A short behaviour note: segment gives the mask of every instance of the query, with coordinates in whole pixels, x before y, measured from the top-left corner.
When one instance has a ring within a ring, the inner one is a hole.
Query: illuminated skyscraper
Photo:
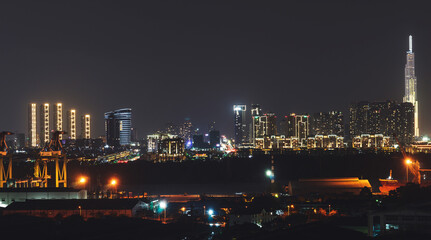
[[[38,142],[37,137],[37,104],[35,103],[31,103],[29,104],[28,113],[28,135],[29,139],[28,146],[31,147],[37,147]]]
[[[414,108],[414,136],[419,137],[418,111],[417,85],[417,81],[415,73],[415,71],[414,54],[412,44],[412,37],[410,34],[409,39],[409,51],[407,51],[407,62],[405,66],[405,95],[403,99],[403,102],[408,102],[413,104]]]
[[[50,141],[50,105],[49,103],[45,103],[40,106],[40,130],[39,134],[40,138],[40,146],[43,147]]]
[[[109,146],[130,145],[131,141],[131,132],[132,124],[131,120],[132,116],[132,108],[125,108],[105,113],[104,118],[105,116],[105,130],[107,143]]]
[[[63,112],[62,103],[56,103],[58,104],[54,105],[54,130],[62,131],[63,129]],[[62,135],[60,133],[59,138],[62,139]]]
[[[235,144],[238,146],[243,143],[247,142],[247,137],[246,130],[247,126],[246,121],[247,121],[246,116],[246,105],[235,105],[233,106],[234,114],[234,124]]]
[[[251,119],[250,142],[254,142],[252,143],[255,144],[255,139],[263,136],[263,133],[260,133],[261,125],[261,120],[260,116],[262,115],[262,110],[259,104],[252,104],[251,107],[251,115],[252,119]]]
[[[91,137],[91,119],[89,114],[85,114],[87,115],[83,115],[81,119],[81,138],[86,139],[90,139]]]
[[[74,109],[72,109],[67,112],[67,133],[70,139],[76,140],[76,110]]]

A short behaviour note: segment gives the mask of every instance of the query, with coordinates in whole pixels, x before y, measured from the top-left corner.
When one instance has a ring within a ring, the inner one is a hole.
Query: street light
[[[115,191],[116,194],[117,192],[117,190],[118,180],[114,178],[110,180],[110,184]],[[112,199],[112,194],[111,197]]]
[[[162,200],[159,204],[159,206],[162,210],[163,208],[164,214],[164,221],[166,224],[166,214],[167,202],[164,200]]]
[[[84,190],[85,189],[87,181],[87,177],[83,176],[82,176],[78,179],[78,183],[83,186]]]
[[[215,216],[214,215],[214,210],[213,209],[209,209],[208,211],[208,215],[211,217]]]
[[[87,180],[85,177],[81,177],[79,180],[79,181],[81,184],[85,184]]]
[[[274,183],[274,174],[273,170],[268,169],[267,171],[266,169],[266,175],[269,179],[270,177],[270,182],[273,183]]]
[[[409,170],[408,172],[409,168],[409,165],[413,164],[412,163],[411,159],[407,158],[405,161],[406,165],[406,183],[408,183],[408,174]]]

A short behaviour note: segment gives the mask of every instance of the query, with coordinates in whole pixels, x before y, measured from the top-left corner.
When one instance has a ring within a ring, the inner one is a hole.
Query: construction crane
[[[41,150],[39,154],[39,158],[35,161],[34,172],[34,178],[31,182],[31,187],[37,187],[46,188],[48,185],[48,181],[51,177],[48,173],[48,162],[53,161],[55,162],[55,181],[57,189],[62,183],[63,187],[67,187],[67,158],[60,140],[60,135],[67,133],[63,131],[54,131],[51,139],[49,143]],[[60,162],[62,159],[62,165],[60,168]]]
[[[6,187],[5,186],[6,182],[12,178],[12,154],[9,153],[9,148],[6,143],[6,136],[9,135],[13,135],[13,132],[4,131],[0,133],[0,188]],[[9,158],[9,160],[7,170],[5,170],[4,165],[4,160],[6,159]]]
[[[399,141],[395,133],[394,135],[393,135],[396,141],[397,142],[403,156],[403,158],[407,167],[406,168],[406,182],[408,182],[408,173],[410,172],[414,175],[412,181],[414,183],[421,184],[421,173],[420,165],[419,161],[415,160],[411,157],[407,155],[403,146]],[[421,170],[424,171],[428,171],[425,169]]]

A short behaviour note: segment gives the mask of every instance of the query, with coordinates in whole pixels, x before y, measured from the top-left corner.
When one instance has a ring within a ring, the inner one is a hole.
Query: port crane
[[[54,131],[51,139],[49,143],[40,151],[39,156],[35,161],[34,170],[34,177],[31,181],[31,187],[37,187],[46,188],[48,185],[48,181],[51,177],[48,173],[48,162],[53,161],[55,162],[55,187],[59,188],[61,183],[63,187],[67,187],[67,158],[61,143],[61,135],[67,133],[63,131]]]
[[[0,133],[0,188],[6,187],[5,186],[6,182],[12,178],[12,155],[9,151],[9,147],[7,145],[6,140],[6,136],[9,135],[13,135],[13,132],[4,131]],[[5,169],[4,164],[5,160],[6,160],[9,159],[7,169]]]

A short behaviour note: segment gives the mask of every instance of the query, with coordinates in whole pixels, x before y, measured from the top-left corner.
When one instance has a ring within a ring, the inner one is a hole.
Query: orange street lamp
[[[112,186],[116,186],[117,184],[117,180],[116,179],[112,179],[110,182],[110,183]]]
[[[87,178],[83,176],[79,178],[79,183],[81,184],[85,184],[87,182]]]
[[[117,190],[118,180],[114,178],[115,179],[111,179],[110,182],[110,184],[115,191],[116,195],[117,194]]]
[[[84,189],[85,189],[87,181],[87,177],[83,176],[81,176],[78,180],[78,184],[82,185]]]
[[[406,183],[408,183],[408,174],[409,170],[408,172],[409,168],[409,165],[413,164],[412,163],[411,159],[407,158],[405,161],[406,165]]]

